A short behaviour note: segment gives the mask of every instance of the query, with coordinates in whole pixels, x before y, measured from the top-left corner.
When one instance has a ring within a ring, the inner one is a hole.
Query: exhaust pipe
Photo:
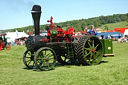
[[[34,22],[35,35],[39,35],[40,33],[40,22],[41,10],[41,6],[38,5],[34,5],[31,12]]]

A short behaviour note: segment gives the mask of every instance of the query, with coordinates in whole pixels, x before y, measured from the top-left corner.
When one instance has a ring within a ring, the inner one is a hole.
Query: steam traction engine
[[[10,50],[11,47],[10,44],[7,44],[6,41],[5,37],[6,33],[4,33],[0,32],[0,51],[5,48],[8,50]]]
[[[35,31],[35,35],[33,36],[29,36],[26,42],[27,51],[25,52],[23,57],[23,61],[27,68],[35,68],[42,70],[49,70],[53,69],[57,61],[61,64],[72,64],[76,62],[74,61],[78,61],[83,65],[90,65],[99,64],[102,58],[103,54],[103,46],[100,40],[96,36],[84,35],[77,36],[76,37],[74,28],[69,28],[69,29],[65,31],[59,26],[54,26],[53,23],[53,18],[52,16],[50,20],[47,21],[50,22],[50,26],[49,26],[46,28],[47,32],[47,36],[40,36],[39,31],[40,33],[40,26],[39,26],[41,11],[41,7],[38,5],[34,5],[32,9],[32,15],[34,22]]]

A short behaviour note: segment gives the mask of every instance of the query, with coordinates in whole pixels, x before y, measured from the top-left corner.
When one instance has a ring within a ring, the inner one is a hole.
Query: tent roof
[[[28,37],[29,35],[28,36],[25,32],[21,32],[15,31],[17,32],[7,32],[6,38],[7,37],[8,37],[13,40],[24,37]]]
[[[124,35],[128,35],[128,29],[125,29]]]

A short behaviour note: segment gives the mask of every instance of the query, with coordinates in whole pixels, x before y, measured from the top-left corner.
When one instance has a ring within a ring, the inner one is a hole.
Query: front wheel
[[[56,63],[57,57],[56,58],[56,53],[54,52],[55,51],[48,47],[43,47],[38,50],[37,51],[35,54],[34,59],[36,67],[37,68],[41,70],[46,70],[44,71],[51,70],[54,68],[54,67]]]

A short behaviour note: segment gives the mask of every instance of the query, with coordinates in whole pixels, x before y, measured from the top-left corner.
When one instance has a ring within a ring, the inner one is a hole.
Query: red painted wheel
[[[0,52],[2,49],[2,44],[0,44]]]
[[[10,50],[11,46],[9,45],[7,45],[6,48],[8,50]]]

